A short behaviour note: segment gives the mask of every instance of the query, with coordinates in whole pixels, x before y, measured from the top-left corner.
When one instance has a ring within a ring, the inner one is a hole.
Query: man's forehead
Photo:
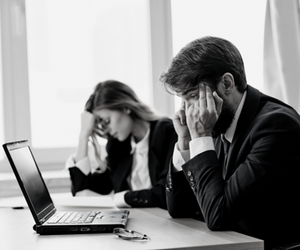
[[[199,85],[196,86],[195,86],[185,89],[186,90],[176,92],[176,95],[180,97],[185,96],[191,92],[198,91],[199,91]]]
[[[180,97],[183,97],[189,94],[190,92],[199,91],[200,85],[200,83],[202,83],[206,86],[211,88],[212,91],[216,90],[216,86],[215,86],[212,84],[207,82],[201,81],[200,80],[199,84],[198,84],[195,86],[190,87],[182,91],[175,92],[176,95]]]
[[[199,82],[199,84],[195,85],[197,86],[190,87],[182,91],[180,91],[176,92],[176,95],[180,97],[185,96],[191,92],[198,91],[199,91],[200,85],[200,83],[203,83],[206,86],[210,87],[212,89],[216,88],[211,84],[207,83],[208,82]]]

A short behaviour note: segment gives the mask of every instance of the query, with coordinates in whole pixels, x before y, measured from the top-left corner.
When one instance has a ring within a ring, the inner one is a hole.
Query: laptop
[[[34,219],[36,224],[32,227],[37,233],[43,235],[63,234],[102,233],[106,233],[113,232],[113,229],[118,227],[125,228],[128,220],[129,214],[129,210],[121,210],[85,211],[60,211],[56,209],[46,185],[38,167],[27,139],[3,144],[4,150],[14,173]]]

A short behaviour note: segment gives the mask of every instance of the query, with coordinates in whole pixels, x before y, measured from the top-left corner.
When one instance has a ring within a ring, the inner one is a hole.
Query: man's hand
[[[178,144],[179,150],[188,150],[189,148],[189,142],[191,139],[189,131],[187,126],[186,119],[186,112],[185,103],[186,102],[182,101],[180,110],[178,110],[175,114],[173,118],[173,122],[175,130],[178,136]]]
[[[216,92],[212,93],[210,87],[206,86],[202,83],[200,83],[199,94],[199,100],[194,104],[189,107],[187,113],[187,125],[192,139],[200,137],[208,136],[212,136],[212,131],[215,124],[218,119],[222,109],[223,100],[218,96]]]

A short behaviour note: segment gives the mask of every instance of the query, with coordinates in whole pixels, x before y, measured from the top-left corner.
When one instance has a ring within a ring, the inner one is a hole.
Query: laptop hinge
[[[46,221],[56,212],[56,208],[54,207],[52,210],[41,219],[40,220],[41,225],[42,224]]]

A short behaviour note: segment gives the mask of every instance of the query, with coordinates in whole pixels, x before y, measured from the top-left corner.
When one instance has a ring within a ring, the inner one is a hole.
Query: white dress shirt
[[[83,174],[88,175],[91,171],[92,173],[97,172],[101,173],[105,171],[107,167],[106,156],[107,158],[106,146],[102,144],[101,145],[97,145],[97,150],[100,154],[100,161],[96,158],[95,153],[95,149],[89,141],[88,150],[88,155],[82,159],[77,162],[76,162],[75,158],[75,154],[70,155],[67,160],[65,164],[65,168],[68,169],[75,166],[80,169]]]
[[[131,140],[131,148],[132,146],[131,154],[133,154],[133,164],[131,174],[129,178],[128,179],[129,187],[130,185],[132,191],[134,191],[144,189],[150,189],[152,186],[149,173],[148,162],[149,140],[150,129],[149,128],[146,134],[142,140],[137,143],[135,141],[132,135]]]
[[[127,179],[128,184],[132,191],[144,189],[148,189],[152,187],[149,171],[148,164],[149,139],[150,131],[150,127],[146,133],[146,134],[142,140],[136,143],[133,136],[131,138],[131,145],[132,149],[130,153],[133,154],[133,163],[131,173]],[[115,194],[113,198],[115,203],[117,207],[131,207],[125,201],[125,194],[131,190],[126,190]]]
[[[172,161],[174,166],[177,171],[181,171],[182,169],[182,165],[197,155],[206,151],[211,150],[215,150],[215,149],[212,136],[205,136],[207,137],[202,137],[196,138],[192,140],[189,142],[189,146],[190,150],[179,151],[177,143],[175,145]],[[233,143],[232,142],[237,125],[238,120],[240,116],[246,98],[247,92],[248,91],[245,91],[239,105],[232,123],[224,135],[227,140],[231,143]]]

